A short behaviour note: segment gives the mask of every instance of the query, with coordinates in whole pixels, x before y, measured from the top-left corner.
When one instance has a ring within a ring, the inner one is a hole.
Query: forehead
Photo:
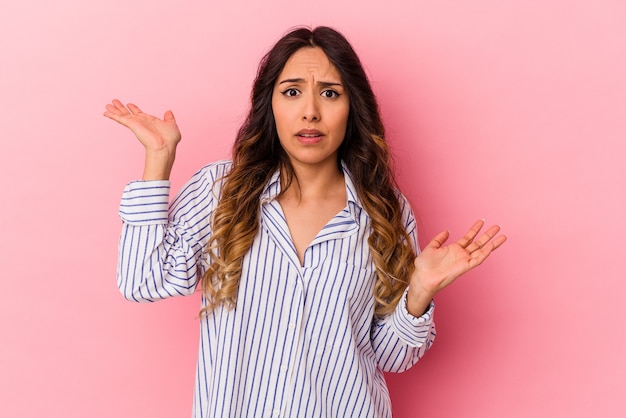
[[[321,48],[317,47],[307,47],[297,50],[287,61],[279,77],[279,82],[281,78],[307,78],[309,76],[326,81],[340,81],[341,79],[339,72],[331,62]]]

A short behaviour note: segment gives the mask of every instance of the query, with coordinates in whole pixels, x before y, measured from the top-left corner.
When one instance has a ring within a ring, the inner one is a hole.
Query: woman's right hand
[[[181,134],[178,128],[173,114],[170,110],[166,111],[162,119],[144,113],[134,104],[129,103],[125,106],[118,100],[113,100],[111,104],[106,104],[105,116],[130,129],[143,145],[146,151],[146,158],[143,177],[144,180],[165,180],[169,178],[175,158],[176,148],[181,139]]]

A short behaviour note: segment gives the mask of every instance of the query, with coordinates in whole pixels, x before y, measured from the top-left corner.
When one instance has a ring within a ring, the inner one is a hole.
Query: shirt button
[[[291,330],[295,329],[296,326],[295,323],[291,322],[290,324],[289,322],[288,328]]]
[[[274,410],[273,412],[273,416],[275,417],[279,417],[280,415],[280,410]]]
[[[286,365],[282,365],[280,368],[280,370],[284,373],[286,373],[288,371],[288,367]]]

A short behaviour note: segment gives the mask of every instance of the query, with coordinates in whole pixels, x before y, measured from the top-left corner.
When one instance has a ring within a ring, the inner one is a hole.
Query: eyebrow
[[[343,87],[342,83],[336,82],[335,82],[320,81],[316,83],[324,87],[340,86]],[[294,78],[292,79],[287,79],[283,80],[278,84],[280,85],[284,83],[304,83],[306,79],[300,78]]]

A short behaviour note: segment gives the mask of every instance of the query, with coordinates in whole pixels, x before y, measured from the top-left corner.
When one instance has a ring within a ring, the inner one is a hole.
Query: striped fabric
[[[406,293],[394,313],[379,321],[373,320],[375,271],[367,243],[370,227],[369,219],[361,204],[349,175],[344,168],[348,205],[322,229],[304,254],[304,264],[300,265],[281,207],[275,198],[281,189],[278,172],[272,177],[261,198],[260,229],[244,262],[236,309],[230,310],[219,308],[202,320],[192,417],[391,417],[391,404],[383,372],[403,372],[417,362],[434,340],[433,303],[423,316],[415,318],[406,311]],[[128,300],[142,302],[193,293],[208,263],[203,250],[211,233],[210,222],[220,191],[220,179],[231,167],[231,162],[223,161],[206,166],[194,175],[168,208],[169,181],[136,181],[126,186],[120,208],[120,216],[124,222],[119,247],[118,286]],[[415,220],[405,200],[403,212],[407,230],[417,247]]]

